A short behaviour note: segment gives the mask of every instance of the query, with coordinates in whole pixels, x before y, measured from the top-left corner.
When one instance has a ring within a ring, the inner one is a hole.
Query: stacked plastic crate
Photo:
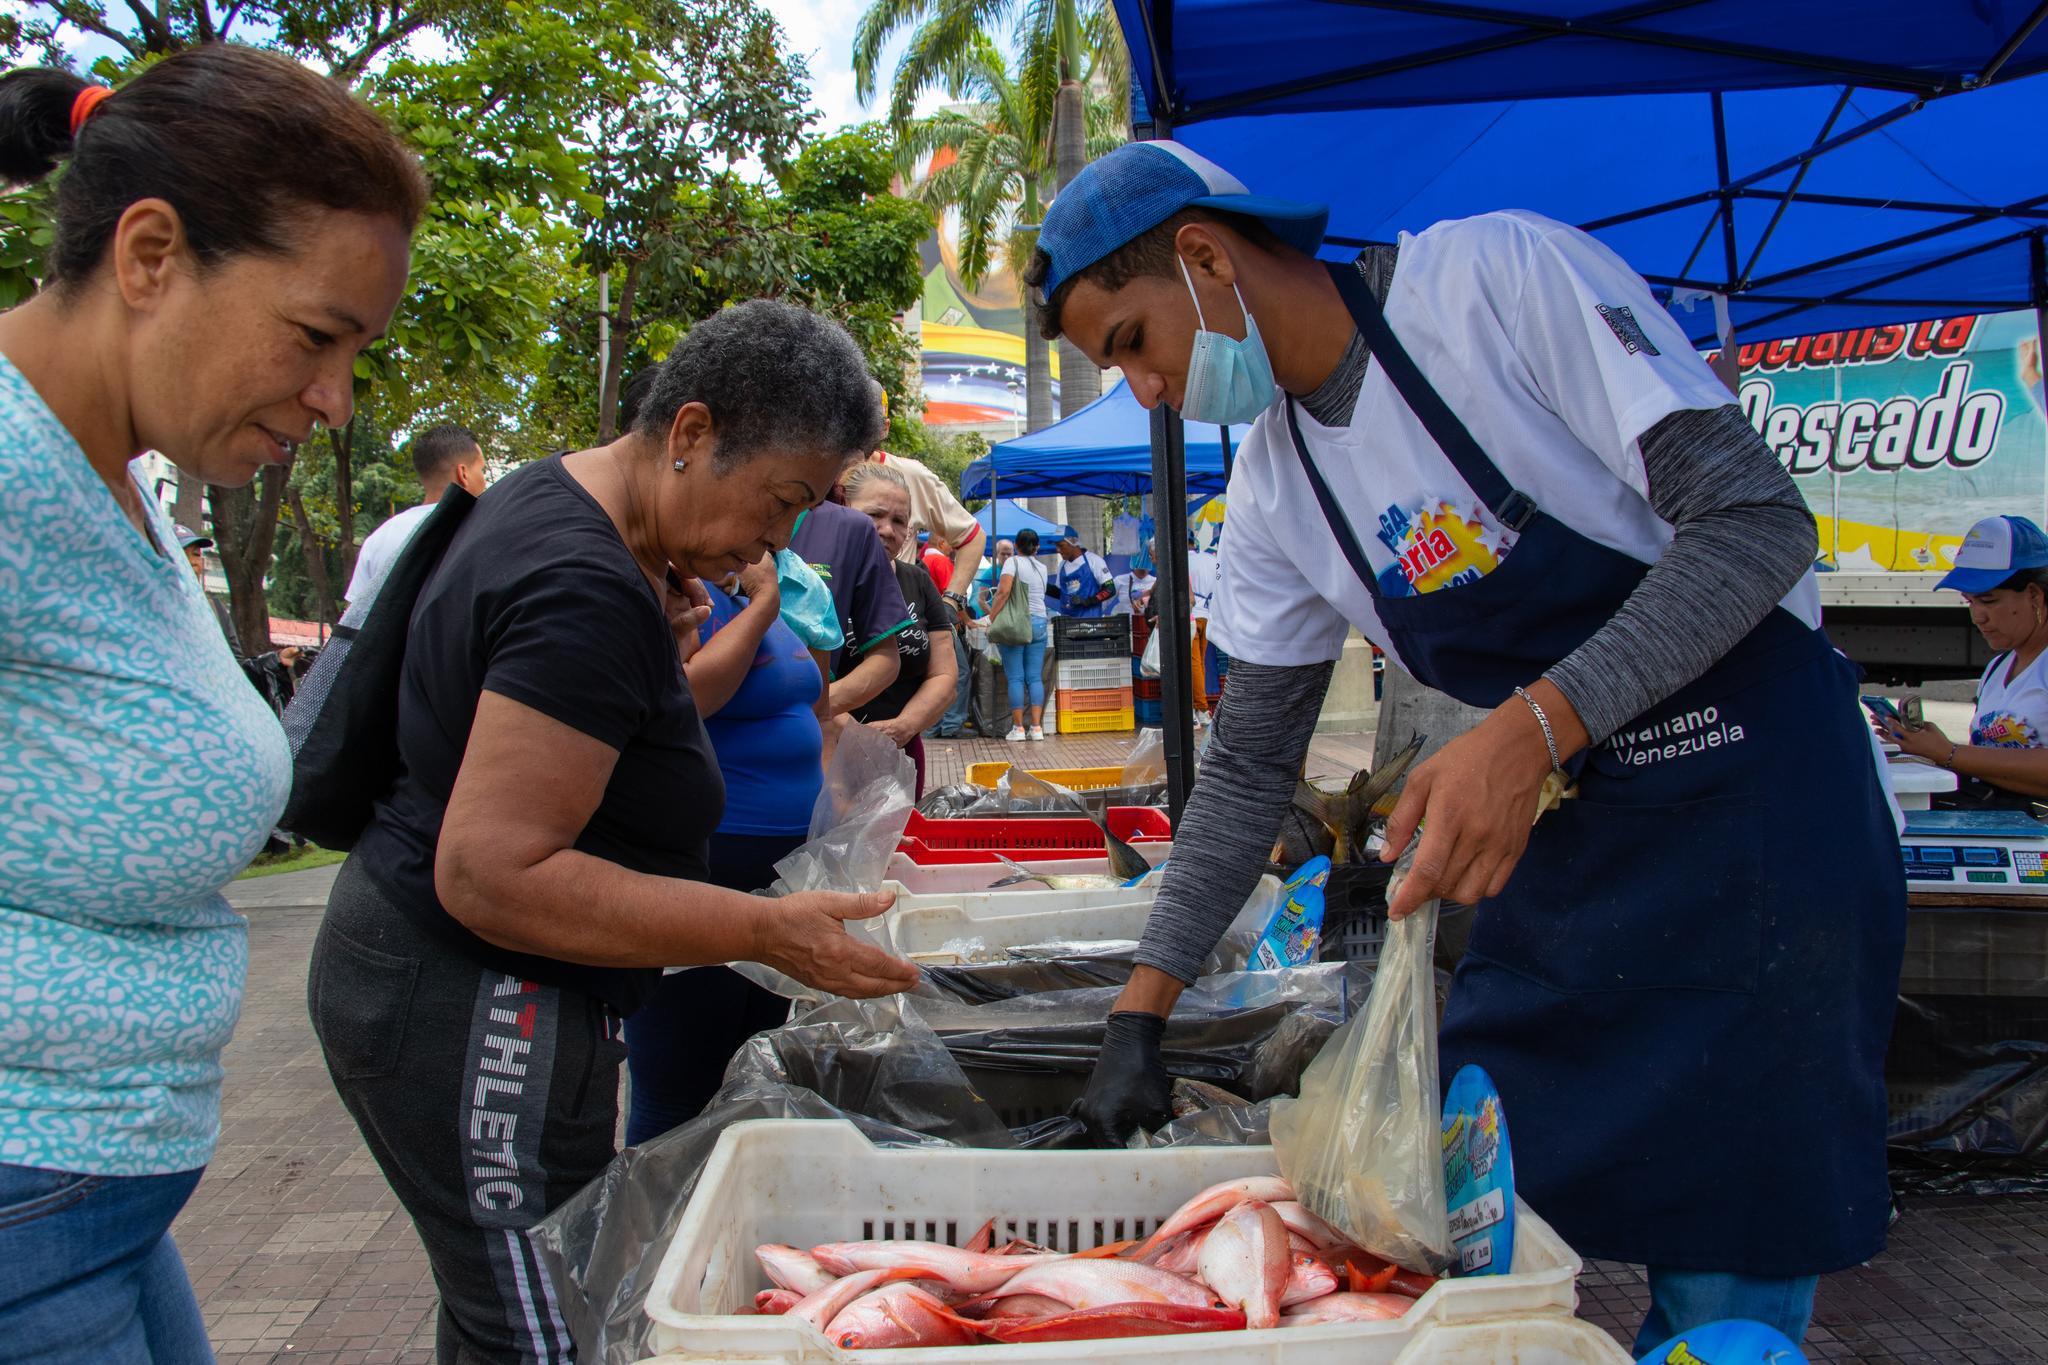
[[[1161,702],[1161,683],[1157,677],[1144,677],[1142,669],[1142,656],[1151,632],[1151,623],[1134,615],[1132,619],[1132,655],[1130,666],[1134,695],[1134,712],[1136,725],[1143,727],[1157,727],[1163,714]]]
[[[1126,731],[1134,728],[1134,696],[1130,671],[1131,643],[1130,617],[1124,616],[1083,619],[1059,617],[1055,625],[1056,693],[1054,702],[1060,734]]]

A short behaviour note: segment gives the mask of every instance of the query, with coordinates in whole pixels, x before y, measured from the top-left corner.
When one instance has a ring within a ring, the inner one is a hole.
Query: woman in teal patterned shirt
[[[213,1358],[169,1226],[210,1158],[219,1127],[220,1054],[238,1016],[246,964],[245,928],[220,891],[262,846],[289,790],[289,761],[279,723],[239,670],[162,512],[129,465],[146,448],[209,484],[244,485],[323,424],[348,421],[354,357],[384,328],[400,296],[426,187],[412,157],[377,117],[335,84],[277,56],[217,44],[163,59],[113,93],[48,68],[0,77],[0,177],[22,185],[63,163],[44,290],[0,319],[0,787],[0,1355],[14,1362],[179,1365]]]

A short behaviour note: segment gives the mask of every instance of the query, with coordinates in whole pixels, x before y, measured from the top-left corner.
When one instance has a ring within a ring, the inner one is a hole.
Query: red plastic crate
[[[999,853],[1014,859],[1042,860],[1070,856],[1081,858],[1100,856],[1105,844],[1094,822],[1083,817],[1035,816],[996,818],[931,819],[912,812],[898,849],[920,865],[936,865],[995,862]],[[1109,807],[1106,822],[1117,837],[1135,846],[1172,838],[1170,816],[1153,807]]]
[[[1161,680],[1157,678],[1141,678],[1133,680],[1134,700],[1143,701],[1157,701],[1161,699]]]

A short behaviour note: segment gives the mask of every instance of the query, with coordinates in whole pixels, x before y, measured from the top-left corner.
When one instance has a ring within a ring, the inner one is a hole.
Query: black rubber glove
[[[1170,1078],[1163,1064],[1160,1048],[1167,1020],[1160,1016],[1127,1010],[1110,1014],[1098,1061],[1085,1092],[1072,1111],[1086,1126],[1091,1140],[1100,1146],[1122,1146],[1133,1131],[1156,1129],[1170,1118]]]

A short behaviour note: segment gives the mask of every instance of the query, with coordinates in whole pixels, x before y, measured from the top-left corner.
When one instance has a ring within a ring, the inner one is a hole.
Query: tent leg
[[[1177,827],[1194,781],[1194,747],[1191,702],[1192,685],[1190,604],[1183,424],[1179,414],[1162,404],[1151,411],[1155,539],[1160,542],[1154,594],[1159,603],[1156,628],[1159,636],[1162,703],[1162,733],[1170,812]]]

